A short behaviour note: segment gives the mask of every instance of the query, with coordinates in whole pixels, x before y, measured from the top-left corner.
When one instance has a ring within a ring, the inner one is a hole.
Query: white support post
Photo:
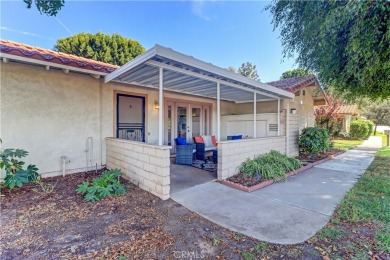
[[[289,153],[289,142],[290,144],[289,135],[289,120],[290,114],[289,116],[290,112],[289,105],[289,100],[286,100],[287,105],[286,106],[286,123],[285,121],[286,129],[285,127],[286,131],[286,154],[288,157]]]
[[[220,135],[220,84],[221,83],[217,82],[217,141],[220,141],[221,140]]]
[[[159,69],[159,120],[158,139],[158,144],[161,146],[163,143],[163,111],[164,107],[163,100],[163,69],[161,66]]]
[[[253,135],[253,137],[256,138],[257,136],[256,137],[257,127],[257,111],[256,107],[257,103],[257,95],[258,94],[254,93],[254,99],[253,103],[254,101],[253,108],[254,108],[253,113],[253,132],[254,130]]]
[[[279,137],[281,133],[280,129],[281,131],[281,129],[280,125],[281,126],[280,111],[280,98],[278,98],[278,115],[277,113],[278,119],[278,135]]]

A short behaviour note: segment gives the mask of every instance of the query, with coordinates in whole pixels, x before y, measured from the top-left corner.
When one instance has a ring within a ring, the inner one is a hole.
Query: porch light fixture
[[[157,110],[159,109],[159,103],[157,99],[155,100],[154,101],[154,109]]]
[[[290,110],[291,114],[296,114],[296,108],[291,108]]]

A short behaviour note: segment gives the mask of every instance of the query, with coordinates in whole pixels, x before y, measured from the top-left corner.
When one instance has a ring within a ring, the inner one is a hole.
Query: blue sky
[[[266,82],[279,79],[282,72],[293,68],[294,60],[290,59],[282,61],[282,49],[278,32],[273,32],[270,13],[262,10],[269,2],[193,1],[170,1],[162,2],[138,1],[134,2],[126,1],[113,2],[93,1],[73,1],[65,0],[65,5],[56,18],[40,14],[34,7],[28,10],[22,0],[17,1],[1,1],[1,38],[50,49],[54,46],[56,39],[66,37],[81,32],[89,32],[118,33],[124,36],[138,40],[147,49],[157,43],[225,68],[232,66],[237,68],[244,62],[249,61],[256,65],[261,81]]]

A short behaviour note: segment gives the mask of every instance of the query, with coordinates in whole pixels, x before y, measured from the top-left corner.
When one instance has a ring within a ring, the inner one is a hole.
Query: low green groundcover
[[[244,174],[246,177],[250,177],[258,179],[275,180],[282,179],[286,177],[286,173],[292,171],[301,167],[302,163],[298,160],[294,158],[289,157],[280,153],[276,151],[271,151],[271,152],[258,156],[253,159],[248,159],[240,165],[239,169],[240,173]]]

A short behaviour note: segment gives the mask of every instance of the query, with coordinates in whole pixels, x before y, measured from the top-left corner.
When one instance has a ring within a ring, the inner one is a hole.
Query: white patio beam
[[[278,98],[278,115],[277,113],[278,119],[277,118],[278,122],[278,135],[279,137],[281,133],[280,128],[281,128],[280,126],[281,122],[280,113],[280,98]]]
[[[151,60],[146,62],[146,64],[152,66],[157,67],[161,67],[168,70],[176,71],[176,72],[203,79],[228,86],[239,89],[254,93],[257,93],[266,96],[274,98],[278,98],[277,96],[264,92],[255,90],[247,87],[245,87],[232,83],[221,80],[208,76],[197,73],[187,70],[170,65],[161,63],[156,61]]]
[[[253,117],[254,123],[253,130],[254,132],[253,135],[255,139],[256,137],[257,128],[256,130],[257,124],[257,111],[256,107],[257,103],[257,95],[258,94],[254,93],[253,106],[253,114],[254,112]]]
[[[159,69],[159,121],[158,140],[158,144],[161,146],[163,143],[163,110],[164,106],[163,99],[163,69],[161,66]]]
[[[254,101],[252,100],[245,100],[243,101],[235,101],[236,104],[248,103],[252,103]],[[269,98],[271,99],[260,99],[259,102],[275,101],[277,99],[273,99]]]
[[[221,140],[220,135],[221,135],[220,128],[220,84],[221,83],[217,82],[217,141],[219,142]]]

